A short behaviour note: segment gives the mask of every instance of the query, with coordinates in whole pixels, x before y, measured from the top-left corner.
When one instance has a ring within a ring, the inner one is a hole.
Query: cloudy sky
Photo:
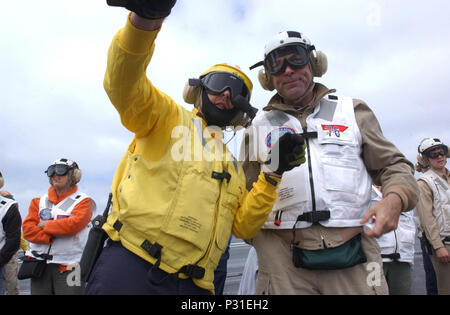
[[[438,137],[449,144],[448,59],[450,48],[448,13],[450,2],[446,0],[310,0],[306,1],[294,0],[179,0],[157,39],[157,48],[147,73],[153,83],[187,108],[182,99],[182,90],[188,77],[195,77],[215,63],[225,62],[242,67],[254,82],[252,105],[261,109],[273,93],[262,90],[257,81],[257,70],[249,71],[248,67],[263,58],[263,46],[276,32],[294,30],[305,33],[316,47],[328,56],[328,73],[316,81],[337,89],[337,93],[365,100],[378,117],[384,133],[409,159],[415,162],[417,144],[424,137]],[[72,1],[51,0],[3,1],[0,13],[1,44],[0,55],[0,168],[6,180],[5,188],[13,193],[19,202],[21,213],[25,217],[31,199],[46,193],[49,185],[44,172],[50,163],[59,157],[68,157],[78,162],[84,174],[79,188],[94,197],[100,210],[104,208],[115,168],[133,137],[121,124],[117,113],[107,98],[102,85],[108,47],[115,32],[126,23],[127,10],[107,6],[105,1],[82,0]],[[241,137],[237,137],[229,143],[236,154]]]

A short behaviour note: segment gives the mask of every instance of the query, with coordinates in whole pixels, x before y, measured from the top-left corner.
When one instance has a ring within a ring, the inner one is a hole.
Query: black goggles
[[[44,172],[46,173],[48,177],[52,177],[55,174],[61,176],[62,176],[66,175],[71,168],[69,166],[61,164],[54,164],[48,167],[48,169]]]
[[[439,147],[431,150],[425,153],[425,154],[428,158],[435,159],[439,157],[440,156],[447,156],[448,152],[448,147],[446,146],[441,146]]]
[[[239,95],[243,96],[248,102],[250,95],[249,90],[244,82],[241,78],[236,75],[226,72],[217,71],[213,72],[210,72],[200,79],[201,83],[205,88],[209,94],[218,95],[222,93],[227,89],[230,89],[232,99]]]
[[[284,72],[288,63],[292,68],[298,69],[304,67],[310,62],[309,54],[314,48],[313,46],[309,46],[298,44],[280,47],[269,53],[266,57],[264,61],[264,66],[266,70],[272,75],[278,75]]]

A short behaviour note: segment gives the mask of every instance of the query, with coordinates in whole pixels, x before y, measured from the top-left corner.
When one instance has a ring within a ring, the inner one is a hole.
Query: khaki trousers
[[[384,276],[380,250],[376,240],[368,237],[363,234],[361,242],[363,251],[367,257],[367,262],[349,268],[334,270],[312,270],[294,267],[292,260],[292,255],[289,244],[270,230],[262,229],[252,242],[257,252],[259,266],[258,277],[256,285],[256,295],[266,294],[271,295],[317,295],[321,294],[330,295],[363,295],[388,294],[388,287]]]
[[[18,270],[17,251],[16,254],[12,256],[11,260],[5,265],[5,294],[8,295],[19,295],[18,282],[17,276]]]
[[[435,250],[433,248],[433,254],[430,256],[436,275],[438,290],[438,294],[441,295],[450,295],[450,263],[443,263],[439,261],[438,261]],[[446,249],[450,252],[450,245],[445,245]]]

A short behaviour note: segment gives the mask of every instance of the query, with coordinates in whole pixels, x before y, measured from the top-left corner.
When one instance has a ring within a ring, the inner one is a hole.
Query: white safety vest
[[[69,265],[75,264],[80,262],[81,256],[87,240],[91,222],[85,228],[75,235],[69,236],[56,236],[49,252],[49,244],[44,244],[30,243],[30,248],[26,254],[30,256],[33,256],[38,259],[42,258],[38,256],[47,253],[53,257],[46,262],[51,263]],[[81,192],[75,192],[67,197],[56,205],[50,202],[47,194],[40,198],[39,207],[39,211],[40,217],[46,217],[51,220],[56,220],[70,217],[73,210],[81,201],[89,197],[85,194]],[[92,204],[92,214],[95,213],[95,203],[91,198]],[[37,253],[38,255],[34,255],[33,253]]]
[[[361,158],[362,146],[361,134],[356,122],[352,98],[328,96],[322,99],[313,112],[306,120],[307,132],[317,132],[317,138],[309,138],[310,157],[311,165],[307,162],[298,167],[284,173],[278,191],[278,197],[272,211],[263,227],[270,229],[291,229],[300,214],[313,211],[309,168],[311,168],[316,206],[316,210],[330,210],[330,218],[319,223],[328,227],[344,227],[361,226],[360,221],[364,213],[368,208],[371,197],[371,179]],[[248,132],[254,139],[249,148],[249,158],[262,164],[267,161],[271,147],[281,135],[287,132],[296,133],[303,133],[300,121],[293,116],[278,110],[264,111],[254,119]],[[300,221],[296,223],[296,228],[305,228],[311,226],[310,222]]]
[[[416,233],[416,226],[414,218],[414,210],[402,212],[399,218],[397,229],[384,234],[376,239],[381,249],[381,253],[383,262],[391,262],[395,260],[412,264],[414,264],[415,243]],[[381,193],[372,187],[372,198],[371,205],[381,200]]]
[[[17,204],[17,201],[4,197],[0,195],[0,250],[4,246],[6,241],[5,238],[5,232],[3,226],[2,221],[8,210],[13,204]]]
[[[431,169],[430,170],[421,175],[419,179],[425,181],[428,185],[432,191],[433,195],[433,214],[436,219],[437,224],[439,228],[441,239],[443,239],[450,236],[450,188],[448,184],[437,174]]]

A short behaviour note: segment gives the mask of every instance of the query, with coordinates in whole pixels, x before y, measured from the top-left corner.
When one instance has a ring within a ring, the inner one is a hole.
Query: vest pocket
[[[359,186],[361,182],[360,177],[360,172],[358,168],[358,163],[357,159],[351,158],[344,158],[340,157],[332,158],[327,157],[323,159],[323,165],[322,172],[324,187],[327,192],[327,199],[330,204],[346,206],[355,204],[355,195],[363,188]]]
[[[183,252],[193,250],[192,245],[200,249],[202,254],[209,245],[212,230],[215,224],[215,213],[217,205],[218,195],[218,185],[216,181],[194,171],[191,172],[186,172],[181,181],[176,194],[176,199],[161,227],[161,231],[178,239],[186,241],[191,244],[185,244],[182,242],[177,242],[177,251]]]
[[[222,199],[221,204],[225,207],[229,209],[234,215],[239,207],[239,202],[240,198],[243,194],[243,189],[241,185],[239,185],[239,181],[236,173],[233,173],[229,182],[227,183],[226,181],[221,185],[225,188],[222,188]]]

